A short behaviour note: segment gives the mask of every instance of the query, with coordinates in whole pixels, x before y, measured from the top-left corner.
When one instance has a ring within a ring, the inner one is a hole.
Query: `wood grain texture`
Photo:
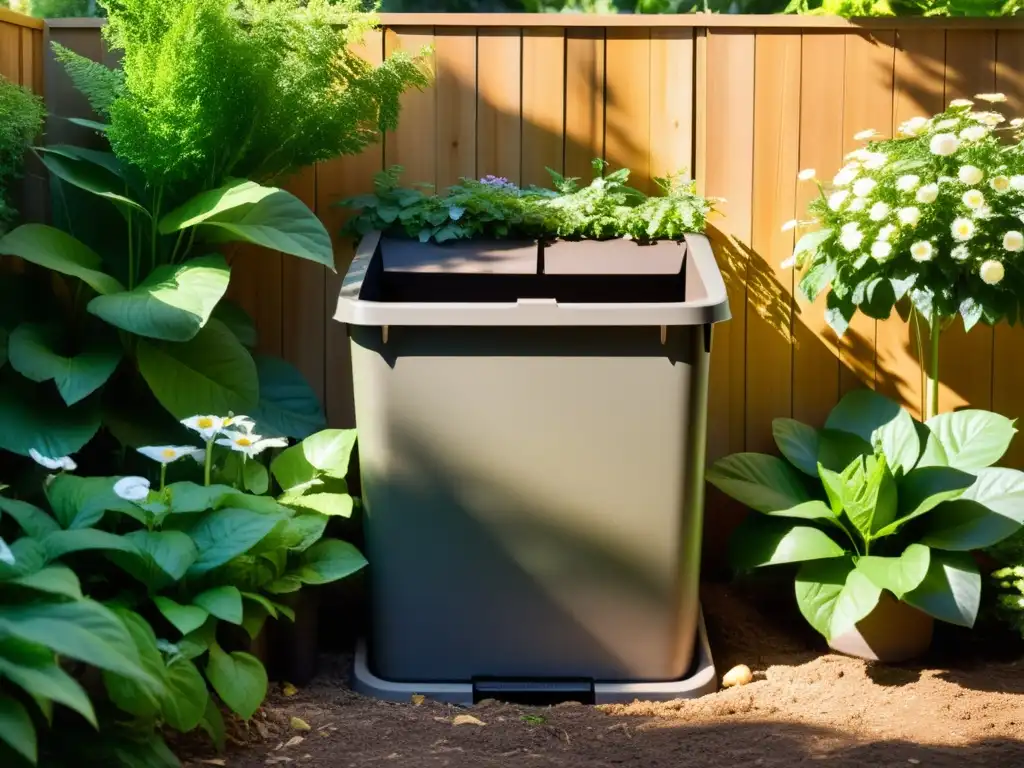
[[[606,77],[606,107],[605,158],[613,169],[625,167],[631,169],[630,184],[645,192],[652,191],[650,168],[651,93],[651,43],[649,29],[613,29],[608,31],[606,43],[607,70]]]
[[[41,31],[45,28],[43,20],[32,17],[4,8],[0,8],[0,26],[9,26]]]
[[[522,156],[521,180],[523,184],[550,185],[550,178],[546,168],[564,172],[565,39],[562,30],[542,28],[538,29],[531,28],[523,30],[522,87],[522,106],[523,124],[521,152]]]
[[[688,178],[693,178],[694,166],[694,59],[695,53],[694,32],[690,29],[652,29],[651,35],[650,78],[650,170],[652,176],[665,176],[675,173],[684,173]]]
[[[476,173],[480,177],[490,174],[507,178],[516,183],[520,182],[522,129],[522,100],[521,96],[522,60],[522,36],[519,29],[482,29],[477,39],[477,98]]]
[[[564,159],[566,175],[590,181],[593,173],[592,160],[606,157],[605,141],[606,99],[605,77],[606,63],[605,29],[571,29],[566,32],[566,86]]]
[[[782,232],[781,225],[796,216],[796,193],[800,140],[800,96],[802,40],[799,34],[758,33],[756,40],[754,111],[753,182],[751,253],[747,276],[746,330],[747,336],[745,450],[773,453],[772,420],[792,414],[792,348],[791,341],[793,270],[780,267],[793,251],[794,231]]]
[[[461,177],[476,177],[477,87],[477,37],[474,29],[440,27],[435,31],[436,93],[436,183],[439,189],[444,189],[458,182]]]
[[[18,84],[22,84],[22,27],[8,23],[0,22],[0,75],[12,82]]]
[[[404,168],[403,180],[405,184],[427,183],[437,185],[438,158],[436,154],[437,144],[437,90],[435,86],[419,91],[412,88],[401,96],[401,118],[398,129],[385,135],[384,144],[384,156],[386,166],[399,165]],[[401,50],[415,55],[428,46],[432,46],[435,41],[433,28],[411,27],[385,30],[385,54]],[[425,57],[424,65],[430,73],[436,72],[435,55],[429,52]]]

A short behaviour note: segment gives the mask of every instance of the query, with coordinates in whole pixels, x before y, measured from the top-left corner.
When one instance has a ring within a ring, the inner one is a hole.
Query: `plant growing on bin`
[[[40,147],[38,153],[63,190],[96,196],[120,216],[105,229],[120,235],[97,245],[50,226],[29,223],[0,238],[0,254],[13,254],[58,275],[59,312],[11,328],[10,367],[0,384],[0,420],[15,426],[0,433],[0,447],[25,455],[31,447],[51,456],[76,452],[105,422],[127,444],[141,444],[131,428],[140,417],[125,410],[126,404],[153,399],[176,420],[196,412],[250,411],[276,434],[304,437],[325,424],[316,398],[295,369],[279,361],[254,359],[252,320],[223,302],[232,270],[219,250],[228,242],[249,243],[334,268],[331,238],[306,203],[274,184],[306,165],[342,154],[356,153],[396,125],[401,92],[427,82],[416,60],[398,53],[375,69],[349,50],[375,22],[357,0],[330,3],[325,0],[111,0],[101,3],[110,18],[104,33],[110,47],[123,53],[123,70],[112,70],[55,45],[56,54],[103,122],[76,120],[107,137],[111,153],[71,146]]]
[[[0,76],[0,234],[4,231],[17,214],[12,207],[10,184],[22,175],[25,154],[31,143],[41,132],[45,111],[41,99],[25,89]]]
[[[970,628],[975,621],[980,601],[981,577],[970,551],[995,544],[1022,529],[1024,508],[1018,501],[1024,490],[1024,472],[991,466],[1002,457],[1016,431],[1010,419],[984,411],[967,410],[935,416],[921,425],[897,404],[867,389],[849,393],[831,413],[821,431],[791,419],[776,419],[772,429],[782,457],[746,452],[718,460],[708,472],[707,481],[753,510],[732,538],[733,564],[741,570],[799,562],[794,588],[802,615],[829,641],[844,634],[872,612],[884,591],[938,619]]]

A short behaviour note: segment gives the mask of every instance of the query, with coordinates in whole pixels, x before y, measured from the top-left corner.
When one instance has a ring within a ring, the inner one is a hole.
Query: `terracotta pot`
[[[544,274],[553,275],[678,275],[682,270],[686,245],[670,241],[660,241],[649,244],[639,244],[631,240],[612,239],[608,240],[581,240],[577,241],[559,240],[543,245]]]
[[[923,655],[931,645],[934,623],[932,617],[909,605],[897,600],[887,592],[883,592],[876,608],[850,631],[833,639],[829,644],[832,649],[845,654],[865,659],[892,663],[906,661]]]

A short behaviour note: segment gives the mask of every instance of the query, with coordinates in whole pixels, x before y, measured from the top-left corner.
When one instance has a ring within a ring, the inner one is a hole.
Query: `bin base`
[[[717,678],[702,614],[699,620],[694,662],[690,676],[679,680],[664,682],[615,683],[594,683],[594,704],[627,703],[637,700],[660,701],[698,697],[717,691]],[[380,679],[369,670],[368,651],[365,641],[359,641],[354,660],[353,689],[360,694],[389,701],[408,702],[413,694],[420,694],[434,700],[467,706],[474,704],[474,690],[471,682],[457,683],[425,682],[411,683]]]

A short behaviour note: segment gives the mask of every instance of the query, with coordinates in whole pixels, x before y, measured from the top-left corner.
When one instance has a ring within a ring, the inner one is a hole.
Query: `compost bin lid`
[[[458,241],[441,244],[401,238],[381,238],[380,249],[384,272],[396,273],[467,274],[536,274],[538,270],[538,246],[536,241],[508,240],[496,241]]]

